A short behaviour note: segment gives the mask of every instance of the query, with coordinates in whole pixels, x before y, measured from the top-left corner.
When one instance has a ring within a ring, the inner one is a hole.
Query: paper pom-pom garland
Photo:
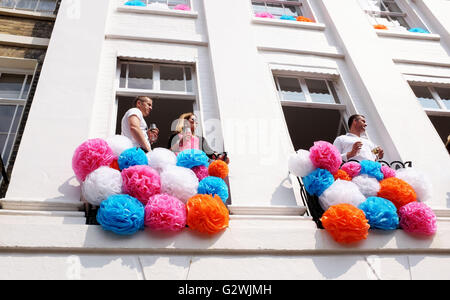
[[[161,178],[161,193],[165,193],[173,196],[186,203],[188,199],[196,194],[198,189],[199,182],[194,172],[190,169],[175,166],[171,166],[164,169],[162,173],[160,174]]]
[[[384,165],[381,166],[381,171],[383,175],[384,178],[396,177],[396,171],[388,166]]]
[[[205,178],[209,176],[208,168],[206,166],[200,165],[202,166],[197,166],[192,168],[191,170],[194,172],[197,177],[199,181],[199,182]]]
[[[215,234],[229,226],[229,213],[227,208],[218,196],[213,197],[209,195],[198,194],[189,199],[186,206],[187,208],[187,224],[189,228],[202,233],[211,234]]]
[[[228,199],[229,195],[228,191],[228,187],[224,180],[218,177],[210,176],[209,176],[200,181],[198,188],[198,194],[209,194],[213,196],[218,195],[223,202],[224,202],[225,204]]]
[[[256,15],[254,16],[261,18],[269,18],[273,19],[274,17],[273,15],[267,12],[259,12],[254,14]]]
[[[399,219],[396,207],[390,201],[383,198],[377,197],[370,197],[365,201],[358,206],[364,213],[367,219],[371,228],[386,230],[393,230],[398,228],[399,224]]]
[[[352,161],[344,163],[341,167],[341,170],[345,171],[351,178],[355,177],[359,175],[361,170],[361,166],[358,162]]]
[[[282,20],[288,20],[295,21],[297,20],[296,17],[288,15],[283,15],[279,18]]]
[[[370,176],[375,177],[378,181],[383,180],[384,176],[381,170],[381,164],[378,162],[373,161],[369,160],[364,160],[360,162],[361,167],[360,174],[366,174]]]
[[[408,183],[413,188],[416,193],[417,197],[417,201],[424,202],[432,197],[432,185],[428,177],[421,172],[414,168],[408,168],[410,167],[401,169],[396,172],[396,178],[400,179]]]
[[[148,165],[148,159],[144,151],[138,147],[134,147],[126,150],[121,153],[118,159],[118,164],[120,169],[123,170],[132,166],[139,165]]]
[[[329,187],[334,183],[334,178],[332,174],[327,170],[318,168],[303,178],[303,182],[308,193],[312,195],[319,196]]]
[[[206,153],[200,150],[194,149],[189,149],[182,151],[178,154],[177,158],[177,162],[176,165],[180,167],[189,168],[189,169],[200,165],[208,166],[209,164],[208,163],[209,159],[206,154]]]
[[[340,180],[336,180],[332,185],[323,192],[319,198],[319,202],[324,211],[325,211],[331,206],[344,203],[351,204],[357,207],[360,204],[366,199],[364,195],[360,192],[358,188],[354,183],[350,181]]]
[[[376,196],[378,193],[380,189],[380,184],[377,179],[365,174],[362,174],[357,176],[352,179],[352,182],[357,185],[362,194],[367,198],[369,197]]]
[[[104,230],[111,231],[120,235],[130,235],[135,233],[139,230],[144,229],[144,206],[136,199],[128,195],[121,194],[111,196],[101,203],[100,207],[97,214],[97,220]]]
[[[84,181],[81,186],[82,194],[85,200],[89,203],[95,206],[99,206],[102,201],[106,200],[109,196],[122,193],[122,178],[121,173],[117,170],[113,169],[109,167],[103,166],[92,172],[88,175]]]
[[[347,172],[341,169],[340,169],[334,174],[333,175],[333,176],[335,180],[340,179],[342,180],[351,181],[352,179],[348,174]]]
[[[303,16],[299,16],[295,19],[298,21],[303,22],[309,22],[314,23],[314,22],[313,20]]]
[[[357,242],[367,238],[369,229],[370,227],[363,211],[350,204],[339,204],[330,207],[323,215],[321,219],[324,228],[333,238],[337,242],[347,244]]]
[[[306,150],[300,149],[295,154],[291,154],[289,157],[288,162],[288,168],[291,173],[298,177],[302,177],[306,176],[316,169],[316,168],[313,164],[310,158],[310,152]]]
[[[409,32],[418,33],[431,33],[428,30],[418,27],[414,28],[412,28],[408,30]]]
[[[187,5],[183,4],[179,4],[175,6],[174,9],[177,10],[189,11],[192,9]]]
[[[112,163],[115,158],[115,156],[112,150],[109,146],[105,140],[96,138],[98,139],[90,139],[78,146],[75,151],[72,158],[72,168],[77,178],[80,182],[84,181],[87,175],[98,168],[102,166],[108,166]]]
[[[375,25],[373,25],[373,28],[376,29],[386,30],[388,29],[385,25],[379,24]]]
[[[401,207],[398,212],[400,219],[400,227],[407,232],[412,234],[429,236],[435,234],[437,229],[436,220],[436,216],[431,208],[429,208],[426,204],[419,202],[412,202]]]
[[[123,186],[123,192],[128,194],[136,198],[140,201],[145,205],[150,197],[154,195],[159,194],[161,189],[161,182],[160,177],[157,171],[146,165],[136,165],[123,170],[122,172]]]
[[[167,166],[175,166],[177,162],[177,158],[175,154],[171,151],[165,148],[156,148],[146,154],[148,159],[148,165],[153,168],[159,172],[163,172],[161,171]]]
[[[309,150],[310,154],[310,158],[313,164],[316,168],[320,168],[325,169],[329,171],[333,174],[337,172],[340,167],[342,160],[341,155],[338,150],[335,146],[328,142],[322,141],[317,141]]]
[[[211,162],[208,168],[208,175],[218,177],[224,179],[228,176],[229,170],[228,166],[225,161],[220,160],[216,160],[212,162]]]
[[[175,197],[165,194],[158,194],[150,198],[145,207],[145,220],[144,224],[151,229],[156,230],[177,232],[182,230],[186,225],[187,214],[185,204]]]
[[[393,177],[380,181],[380,190],[376,196],[390,200],[398,209],[407,204],[411,202],[416,202],[416,194],[412,187],[403,180]]]
[[[125,5],[130,6],[138,6],[145,7],[146,5],[145,3],[139,0],[129,0],[131,1],[127,1],[125,4]]]
[[[116,156],[118,156],[124,151],[128,149],[133,148],[133,143],[128,137],[121,135],[114,135],[109,137],[105,140]]]

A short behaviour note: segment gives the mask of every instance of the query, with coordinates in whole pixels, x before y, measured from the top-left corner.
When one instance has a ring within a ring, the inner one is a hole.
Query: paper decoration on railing
[[[135,0],[129,0],[131,1],[127,1],[125,4],[125,5],[130,6],[140,6],[145,7],[146,5],[143,1]]]
[[[146,154],[139,148],[134,147],[126,148],[132,143],[128,138],[121,136],[112,136],[105,140],[101,139],[90,139],[83,143],[75,149],[72,159],[72,165],[74,173],[81,184],[81,190],[83,199],[90,204],[98,207],[97,220],[103,229],[121,235],[131,235],[147,227],[151,230],[180,232],[188,225],[189,229],[209,234],[217,233],[228,227],[229,211],[225,203],[229,196],[228,191],[228,186],[223,179],[228,175],[228,167],[219,162],[212,161],[211,168],[206,154],[199,150],[185,150],[177,156],[168,149],[157,148]],[[203,179],[199,180],[193,169],[201,169]],[[199,181],[205,181],[200,188]]]
[[[388,29],[387,26],[386,26],[382,24],[377,24],[372,26],[374,27],[372,28],[377,29],[386,30]]]
[[[415,27],[417,28],[412,28],[408,30],[409,32],[418,33],[429,33],[427,34],[431,33],[427,30],[419,27]]]
[[[256,15],[254,16],[261,18],[272,18],[270,19],[276,18],[273,15],[267,12],[258,12],[254,14]]]
[[[174,9],[177,10],[189,11],[191,10],[189,6],[184,4],[179,4],[175,6]]]
[[[313,21],[313,20],[303,16],[299,16],[295,19],[298,21],[303,22],[308,22],[315,23],[315,21]]]
[[[300,149],[289,157],[288,162],[289,171],[296,176],[301,177],[306,191],[310,195],[317,196],[320,207],[325,211],[320,220],[325,230],[339,243],[354,243],[367,238],[368,228],[391,230],[402,228],[405,232],[429,236],[436,232],[436,217],[433,211],[422,202],[431,197],[431,183],[425,175],[414,168],[407,168],[395,170],[378,162],[364,160],[360,162],[352,161],[341,164],[340,155],[336,147],[330,143],[323,141],[318,141],[308,150]]]
[[[287,20],[296,21],[296,17],[288,15],[283,15],[279,18],[282,20]]]

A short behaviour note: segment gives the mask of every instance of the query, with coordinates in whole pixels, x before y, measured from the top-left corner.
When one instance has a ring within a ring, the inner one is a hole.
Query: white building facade
[[[122,0],[62,0],[33,102],[5,198],[0,200],[0,278],[77,279],[420,279],[450,278],[450,157],[444,145],[450,130],[450,2],[443,0],[412,0],[378,1],[330,0],[270,1],[228,0],[221,4],[214,0],[187,0],[190,11],[173,10],[173,5],[180,2],[168,0],[169,8],[129,6]],[[156,100],[152,115],[160,127],[168,127],[179,114],[192,109],[199,117],[205,137],[216,150],[227,152],[230,159],[230,227],[223,232],[209,238],[188,231],[167,236],[144,231],[126,239],[104,231],[100,226],[86,225],[80,186],[70,165],[75,147],[90,138],[105,138],[117,132],[121,116],[131,97],[145,94]],[[438,215],[438,232],[430,239],[418,239],[398,230],[387,233],[371,230],[367,240],[352,246],[339,245],[307,216],[297,179],[288,173],[287,158],[296,150],[309,148],[315,140],[332,140],[346,130],[346,118],[355,113],[366,115],[369,138],[384,148],[386,161],[408,161],[428,175],[433,185],[433,197],[427,203]],[[315,22],[305,22],[255,17],[262,10],[277,14],[303,15]],[[429,33],[409,32],[407,28],[425,28]],[[376,24],[385,25],[388,29],[373,29]]]

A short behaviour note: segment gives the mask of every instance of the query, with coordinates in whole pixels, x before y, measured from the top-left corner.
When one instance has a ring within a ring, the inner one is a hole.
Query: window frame
[[[255,2],[258,3],[264,4],[265,10],[267,12],[269,12],[267,6],[267,4],[279,4],[282,6],[283,10],[283,14],[284,16],[286,9],[286,5],[292,6],[296,6],[300,12],[301,13],[297,15],[300,16],[304,16],[305,11],[304,10],[304,5],[302,0],[295,1],[277,0],[251,0],[252,9]],[[255,13],[254,9],[253,8],[253,13]],[[273,14],[275,16],[279,16],[274,14]]]
[[[12,101],[14,101],[18,103],[22,103],[24,104],[27,100],[29,93],[31,89],[31,83],[33,82],[34,74],[30,72],[20,71],[8,70],[2,71],[2,69],[0,69],[0,79],[3,74],[20,75],[24,75],[24,80],[23,80],[21,89],[20,94],[18,98],[6,98],[0,97],[0,103],[12,103]],[[30,87],[26,93],[25,98],[24,95],[24,90],[27,82],[30,77],[31,79]]]
[[[428,116],[429,115],[450,116],[450,108],[447,108],[447,107],[442,100],[438,93],[435,89],[437,87],[450,89],[450,86],[441,84],[442,85],[436,84],[422,84],[414,82],[408,82],[412,91],[412,87],[414,86],[427,88],[433,98],[433,100],[437,103],[439,107],[438,109],[428,108],[425,107],[420,104],[420,102],[414,92],[413,90],[413,93],[416,97],[417,100]]]
[[[9,7],[2,5],[2,2],[0,2],[0,8],[7,9],[9,9],[19,11],[28,11],[38,13],[47,13],[54,14],[57,4],[57,0],[53,0],[53,1],[55,4],[54,8],[52,11],[46,10],[38,10],[39,5],[41,1],[42,0],[37,0],[36,4],[34,8],[35,9],[17,8],[18,2],[19,1],[15,0],[14,5],[14,7]]]
[[[153,3],[162,3],[158,1],[159,2],[150,2],[153,0],[141,0],[145,2],[146,6],[147,6]],[[167,3],[165,3],[168,7],[172,9],[172,8],[176,6],[177,5],[172,5],[168,3],[172,0],[163,0]],[[191,0],[183,0],[186,1],[186,5],[187,5],[192,8],[191,4]]]

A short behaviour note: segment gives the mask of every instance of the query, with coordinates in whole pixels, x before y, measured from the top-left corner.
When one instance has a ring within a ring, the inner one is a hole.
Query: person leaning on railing
[[[370,160],[375,161],[383,158],[384,152],[382,148],[376,145],[365,136],[365,131],[367,126],[365,118],[363,115],[355,114],[350,117],[348,121],[349,132],[345,135],[338,136],[333,143],[337,148],[341,154],[343,162],[351,159],[360,161],[365,160]]]

